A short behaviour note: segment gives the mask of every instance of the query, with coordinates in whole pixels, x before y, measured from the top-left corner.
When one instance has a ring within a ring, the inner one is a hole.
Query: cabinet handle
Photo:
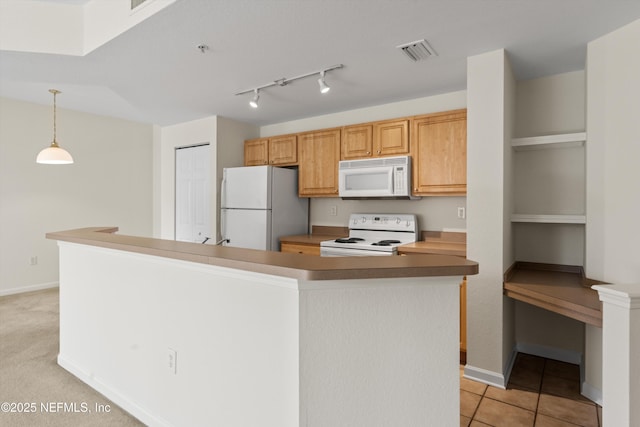
[[[377,154],[381,154],[381,150],[379,150],[378,149]]]
[[[372,154],[368,151],[365,153],[368,155]]]

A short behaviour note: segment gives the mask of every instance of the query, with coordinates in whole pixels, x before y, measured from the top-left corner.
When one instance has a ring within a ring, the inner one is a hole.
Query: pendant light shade
[[[74,163],[72,156],[64,149],[59,147],[57,143],[53,142],[50,146],[44,149],[39,153],[37,157],[36,162],[42,164],[70,164]]]
[[[40,164],[70,164],[74,163],[72,156],[65,150],[59,146],[56,140],[56,95],[61,92],[55,89],[50,89],[49,92],[53,94],[54,99],[53,108],[53,140],[50,145],[50,146],[40,151],[35,161]]]

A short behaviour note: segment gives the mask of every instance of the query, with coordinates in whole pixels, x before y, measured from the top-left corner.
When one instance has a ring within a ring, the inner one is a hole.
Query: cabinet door
[[[413,173],[414,195],[462,195],[466,193],[466,110],[457,110],[448,112],[419,117],[413,119],[412,135]]]
[[[268,148],[268,138],[259,138],[261,139],[246,140],[244,144],[244,166],[268,165],[268,157],[269,153]]]
[[[291,165],[297,163],[297,135],[285,135],[283,136],[273,137],[269,139],[269,146],[268,150],[269,156],[269,163],[273,165]]]
[[[299,196],[304,197],[338,197],[338,163],[340,159],[340,129],[333,129],[324,131],[307,133],[298,135],[299,183]]]
[[[320,245],[311,245],[291,243],[281,243],[281,252],[290,253],[295,253],[309,255],[313,255],[320,256]]]
[[[395,120],[376,123],[373,124],[373,140],[374,156],[380,156],[401,155],[409,153],[409,120]]]
[[[371,157],[373,152],[373,140],[372,136],[373,132],[373,125],[356,125],[356,126],[343,127],[341,134],[341,144],[342,154],[341,158],[345,160]]]

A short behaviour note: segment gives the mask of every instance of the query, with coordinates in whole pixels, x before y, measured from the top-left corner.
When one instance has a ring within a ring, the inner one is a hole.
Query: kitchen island
[[[60,339],[59,364],[147,424],[167,426],[190,425],[251,426],[454,426],[459,424],[458,295],[461,277],[478,273],[478,264],[458,257],[433,255],[331,258],[215,246],[115,234],[116,227],[95,227],[46,234],[60,244]]]

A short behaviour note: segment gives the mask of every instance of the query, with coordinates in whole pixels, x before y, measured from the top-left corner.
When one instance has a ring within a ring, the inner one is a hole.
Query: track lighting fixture
[[[249,103],[249,104],[252,108],[256,108],[258,107],[259,93],[259,89],[255,89],[254,92],[255,95]]]
[[[326,84],[325,79],[325,71],[322,71],[320,74],[320,79],[319,77],[318,82],[320,87],[320,91],[323,95],[324,94],[330,91],[330,87]]]
[[[236,95],[240,95],[253,92],[254,96],[249,103],[251,107],[256,108],[258,107],[259,91],[262,89],[275,86],[285,86],[293,81],[297,80],[318,74],[320,75],[318,82],[322,94],[329,92],[330,88],[326,83],[325,78],[325,74],[330,71],[345,67],[342,63],[323,69],[291,78],[283,78],[275,80],[272,82],[255,88],[242,91],[235,94]]]

